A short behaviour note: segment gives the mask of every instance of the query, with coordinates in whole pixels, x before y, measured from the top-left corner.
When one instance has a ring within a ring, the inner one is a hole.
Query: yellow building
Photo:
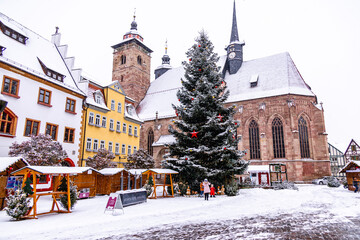
[[[114,82],[107,86],[101,86],[100,84],[83,77],[78,86],[87,94],[86,101],[83,108],[82,131],[81,136],[79,166],[86,166],[86,159],[96,154],[99,149],[106,148],[115,154],[114,162],[116,162],[118,167],[123,167],[123,163],[127,161],[127,156],[136,152],[139,148],[140,125],[142,122],[137,116],[134,105],[135,101],[125,95],[124,91],[118,81]]]

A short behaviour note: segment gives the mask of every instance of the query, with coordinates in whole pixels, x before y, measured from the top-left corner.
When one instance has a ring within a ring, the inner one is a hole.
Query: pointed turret
[[[227,55],[226,67],[223,69],[229,71],[229,74],[235,74],[240,68],[242,64],[243,60],[243,45],[245,45],[244,41],[239,41],[238,30],[237,26],[236,13],[235,2],[234,0],[233,11],[233,16],[231,34],[230,40],[230,44],[226,47]]]
[[[172,68],[170,64],[170,58],[167,53],[167,41],[166,39],[165,48],[165,53],[162,58],[162,65],[158,66],[154,72],[155,74],[155,80],[167,71]]]

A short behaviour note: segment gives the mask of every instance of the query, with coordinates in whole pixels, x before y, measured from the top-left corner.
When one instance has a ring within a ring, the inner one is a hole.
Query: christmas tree
[[[77,200],[77,186],[72,183],[74,182],[70,181],[70,208],[72,209],[75,204]],[[60,202],[62,206],[63,207],[68,210],[68,196],[67,194],[64,194],[60,195]],[[61,181],[61,183],[58,188],[58,191],[63,192],[67,192],[67,181],[66,177],[63,177]]]
[[[155,163],[154,158],[150,155],[143,149],[140,149],[133,154],[129,156],[128,155],[127,161],[129,162],[125,163],[124,162],[124,167],[128,169],[149,169],[154,167]]]
[[[182,79],[182,86],[177,95],[180,104],[173,107],[179,119],[173,121],[176,128],[169,126],[169,131],[176,139],[176,143],[169,145],[170,152],[169,156],[176,158],[167,158],[163,163],[164,167],[173,169],[179,172],[180,180],[191,184],[194,182],[200,183],[204,178],[208,178],[214,184],[221,185],[230,183],[234,174],[241,174],[247,168],[247,163],[240,159],[245,153],[237,150],[238,138],[237,140],[236,130],[239,125],[233,118],[236,106],[225,107],[224,104],[229,95],[227,88],[217,65],[218,58],[217,54],[213,52],[213,46],[207,35],[202,31],[194,44],[186,53],[188,61],[183,62],[185,73],[185,79]]]
[[[30,185],[31,182],[29,178],[27,178],[26,182],[25,180],[25,185],[23,189],[23,190],[27,195],[28,196],[33,194],[32,188],[33,189]]]
[[[14,195],[9,195],[6,199],[7,203],[7,207],[5,209],[7,214],[13,218],[17,220],[18,220],[26,214],[29,209],[29,199],[27,199],[27,195],[23,190],[19,189],[14,192]]]

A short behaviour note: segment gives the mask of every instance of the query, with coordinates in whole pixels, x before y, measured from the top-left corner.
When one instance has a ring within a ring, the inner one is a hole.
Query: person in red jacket
[[[216,190],[213,184],[211,184],[210,193],[210,197],[214,197],[215,199],[215,192]]]

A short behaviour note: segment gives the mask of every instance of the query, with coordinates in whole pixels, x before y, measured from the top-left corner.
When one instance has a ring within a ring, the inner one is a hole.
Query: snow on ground
[[[330,215],[322,218],[331,223],[343,218],[360,216],[360,195],[347,190],[341,187],[337,188],[330,188],[326,186],[310,185],[298,185],[299,190],[242,189],[236,197],[218,196],[205,202],[203,198],[193,197],[182,197],[155,199],[149,199],[146,203],[125,207],[124,214],[114,216],[109,212],[103,213],[109,196],[97,196],[91,199],[78,200],[72,213],[44,215],[35,220],[11,221],[5,211],[0,211],[0,239],[95,239],[109,237],[116,235],[129,234],[144,231],[149,228],[160,227],[164,225],[173,226],[201,223],[205,221],[211,222],[262,216],[274,216],[282,214],[292,215],[295,219],[297,215],[310,214],[322,209],[327,209],[322,213]],[[41,197],[38,203],[39,212],[48,210],[51,206],[51,199],[47,197]]]

